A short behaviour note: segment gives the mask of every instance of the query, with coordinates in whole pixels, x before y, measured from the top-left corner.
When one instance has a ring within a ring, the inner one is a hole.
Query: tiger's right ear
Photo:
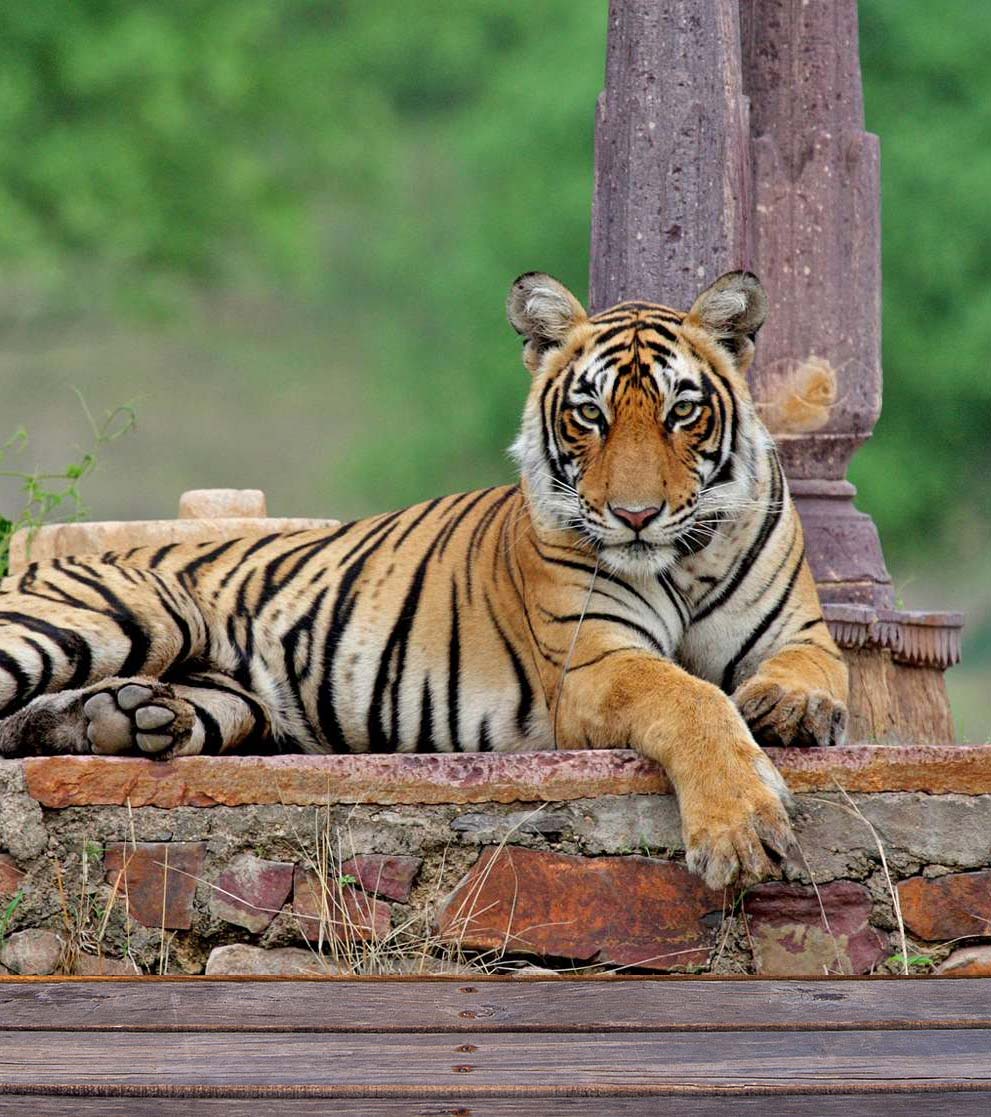
[[[524,363],[531,373],[536,373],[546,349],[562,344],[574,328],[587,320],[586,311],[575,297],[562,283],[545,273],[529,272],[518,277],[511,287],[507,300],[507,316],[514,329],[526,339],[523,356]]]

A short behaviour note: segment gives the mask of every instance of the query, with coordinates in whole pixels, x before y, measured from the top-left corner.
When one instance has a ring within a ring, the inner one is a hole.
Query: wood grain
[[[811,980],[628,979],[548,981],[372,980],[211,981],[207,980],[0,981],[0,1021],[6,1030],[235,1031],[383,1033],[551,1031],[555,1032],[624,1031],[962,1029],[991,1028],[991,982],[980,979]]]
[[[601,1098],[542,1099],[539,1104],[539,1117],[686,1117],[766,1117],[770,1105],[783,1117],[889,1117],[897,1113],[924,1113],[928,1117],[983,1117],[991,1111],[991,1090],[945,1094],[909,1092],[868,1096],[861,1093],[842,1095],[804,1095],[786,1094],[747,1096],[664,1096],[609,1099],[607,1111]],[[274,1111],[281,1117],[534,1117],[535,1107],[532,1099],[467,1097],[442,1100],[390,1099],[280,1099],[276,1111],[270,1100],[219,1098],[182,1100],[182,1117],[270,1117]],[[7,1097],[8,1104],[36,1117],[65,1117],[76,1114],[87,1117],[175,1117],[177,1105],[174,1098],[131,1097],[123,1098],[22,1095]]]
[[[460,1095],[495,1093],[541,1097],[596,1094],[603,1097],[739,1086],[828,1089],[901,1085],[991,1086],[991,1031],[984,1029],[910,1031],[768,1032],[507,1033],[393,1034],[178,1032],[165,1037],[147,1033],[0,1032],[0,1084],[5,1088],[46,1085],[64,1090],[123,1087],[154,1093],[192,1091],[287,1093],[291,1096]]]

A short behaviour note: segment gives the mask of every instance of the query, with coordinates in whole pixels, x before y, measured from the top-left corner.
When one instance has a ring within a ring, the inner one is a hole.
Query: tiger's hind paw
[[[204,730],[193,706],[186,700],[176,696],[171,685],[155,680],[148,679],[107,686],[92,694],[82,706],[86,721],[86,736],[93,754],[112,755],[136,751],[147,756],[163,759],[202,752]]]
[[[749,680],[737,690],[734,700],[757,741],[763,745],[806,747],[841,745],[845,738],[847,715],[846,707],[825,690],[790,688],[758,675]]]

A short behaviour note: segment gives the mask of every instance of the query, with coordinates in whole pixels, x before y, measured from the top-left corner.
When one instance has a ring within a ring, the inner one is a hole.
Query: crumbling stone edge
[[[799,852],[783,869],[784,880],[724,894],[711,893],[685,869],[677,807],[659,771],[629,753],[538,754],[534,756],[194,758],[173,763],[80,757],[0,761],[0,965],[7,974],[454,972],[478,963],[533,973],[533,969],[792,974],[934,971],[991,974],[991,746],[949,747],[938,749],[879,748],[775,755],[797,797]]]

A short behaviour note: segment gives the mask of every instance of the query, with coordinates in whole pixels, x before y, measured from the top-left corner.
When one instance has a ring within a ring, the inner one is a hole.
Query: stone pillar
[[[596,110],[595,183],[592,210],[590,305],[596,311],[628,298],[654,299],[679,307],[689,307],[701,289],[731,267],[748,266],[751,204],[748,109],[743,95],[737,0],[610,0],[605,86]]]
[[[873,520],[853,506],[854,488],[845,478],[851,456],[871,435],[881,407],[879,150],[877,138],[864,130],[855,0],[610,0],[605,90],[599,100],[596,123],[596,169],[592,216],[590,304],[595,311],[625,298],[657,299],[685,308],[716,275],[734,268],[750,268],[762,276],[771,307],[752,375],[752,390],[774,433],[805,529],[807,551],[831,629],[847,655],[852,677],[851,722],[853,739],[947,742],[954,732],[941,672],[959,659],[960,614],[899,612]],[[801,401],[816,385],[836,382],[825,425],[803,429]]]
[[[806,536],[807,552],[830,625],[851,666],[851,730],[859,739],[952,741],[955,732],[941,672],[959,659],[960,614],[904,612],[898,609],[873,519],[854,507],[855,488],[845,477],[851,457],[871,435],[882,408],[880,161],[878,137],[864,131],[856,0],[804,3],[800,0],[742,0],[740,11],[743,84],[749,98],[754,205],[751,236],[754,264],[769,293],[770,311],[752,374],[753,395],[768,415],[783,413],[782,401],[799,401],[825,367],[833,371],[837,393],[822,428],[774,430]]]
[[[756,400],[775,410],[771,402],[799,395],[817,368],[832,368],[838,391],[825,426],[815,431],[775,431],[785,469],[806,530],[808,552],[823,600],[891,607],[895,601],[874,521],[853,507],[854,488],[845,478],[850,457],[870,436],[881,409],[880,300],[881,296],[879,147],[877,137],[864,131],[855,0],[802,4],[800,0],[745,0],[740,9],[744,87],[750,99],[754,194],[753,236],[755,268],[768,290],[770,309],[751,382]]]

